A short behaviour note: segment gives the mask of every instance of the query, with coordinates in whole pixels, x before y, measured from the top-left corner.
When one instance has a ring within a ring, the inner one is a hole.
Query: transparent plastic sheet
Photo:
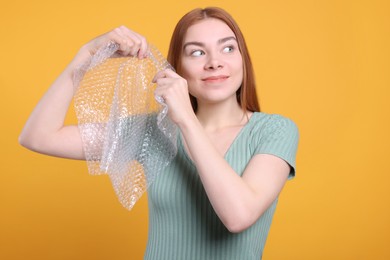
[[[115,53],[118,49],[118,45],[110,42],[106,47],[102,48],[85,64],[75,71],[74,83],[76,87],[74,103],[88,168],[90,174],[108,174],[119,200],[124,207],[130,210],[148,187],[170,162],[176,154],[177,150],[176,142],[177,134],[177,128],[167,115],[168,109],[162,98],[154,95],[155,85],[151,82],[155,74],[159,71],[167,68],[173,69],[156,48],[151,45],[147,59],[140,59],[133,57],[119,57]]]

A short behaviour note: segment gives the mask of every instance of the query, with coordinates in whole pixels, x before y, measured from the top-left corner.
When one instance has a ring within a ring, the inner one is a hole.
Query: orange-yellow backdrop
[[[64,259],[142,259],[147,237],[147,203],[145,195],[130,213],[119,205],[107,176],[93,177],[88,175],[85,162],[66,160],[35,154],[19,146],[17,140],[23,125],[34,106],[50,84],[72,58],[82,44],[97,35],[123,24],[143,34],[165,54],[174,24],[186,12],[195,7],[220,6],[231,12],[242,28],[247,40],[255,66],[262,108],[265,112],[280,113],[293,118],[300,128],[301,138],[299,147],[297,177],[288,183],[282,194],[266,246],[264,259],[316,260],[325,259],[390,259],[389,243],[390,239],[390,171],[388,166],[390,122],[390,106],[386,105],[390,97],[390,3],[386,0],[360,0],[342,1],[338,0],[216,1],[123,1],[77,0],[57,1],[2,1],[0,20],[1,147],[0,194],[0,259]],[[72,111],[67,122],[76,122]]]

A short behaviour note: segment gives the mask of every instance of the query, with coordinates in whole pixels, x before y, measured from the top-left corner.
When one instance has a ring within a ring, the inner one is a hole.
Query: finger
[[[148,51],[149,48],[148,43],[145,37],[137,33],[135,33],[140,41],[139,48],[138,56],[139,58],[143,58],[147,57]]]
[[[121,45],[125,44],[125,40],[118,31],[118,30],[115,29],[106,34],[108,35],[106,37],[104,34],[101,38],[105,39],[104,41],[106,42],[111,41],[116,43],[121,46]]]
[[[119,45],[119,52],[124,56],[129,56],[127,55],[136,56],[140,48],[139,46],[140,44],[140,40],[139,40],[137,35],[126,27],[125,26],[121,26],[116,28],[115,28],[112,33],[112,37]]]
[[[154,91],[154,94],[158,96],[164,96],[168,87],[169,87],[169,82],[165,81],[168,79],[164,78],[163,79],[159,79],[157,85],[157,86]]]
[[[175,78],[182,78],[181,76],[176,73],[176,72],[169,68],[164,70],[166,77]]]
[[[130,54],[133,56],[138,56],[138,58],[142,58],[145,56],[148,46],[146,39],[146,38],[139,34],[131,30],[124,26],[120,28],[123,35],[131,44],[130,48],[131,48]]]
[[[145,37],[142,37],[141,40],[141,44],[140,49],[138,55],[139,58],[146,58],[148,55],[149,50],[149,46]]]
[[[162,78],[181,78],[178,74],[170,69],[164,69],[166,70],[159,71],[154,77],[152,81],[154,83],[158,82],[156,81]]]
[[[153,83],[156,83],[158,79],[160,79],[166,77],[165,74],[164,70],[162,71],[157,72],[153,79],[152,80]]]
[[[157,88],[163,89],[171,87],[176,81],[176,79],[172,78],[159,78],[156,80]]]
[[[115,42],[119,44],[119,51],[120,51],[122,55],[126,56],[130,54],[131,50],[131,46],[133,45],[132,41],[124,34],[122,28],[120,27],[113,29],[111,36]]]

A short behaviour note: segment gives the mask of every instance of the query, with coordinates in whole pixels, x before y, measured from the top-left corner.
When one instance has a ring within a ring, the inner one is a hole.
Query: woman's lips
[[[230,77],[226,76],[227,75],[219,75],[217,76],[212,76],[204,78],[201,80],[208,82],[220,82],[225,80]]]

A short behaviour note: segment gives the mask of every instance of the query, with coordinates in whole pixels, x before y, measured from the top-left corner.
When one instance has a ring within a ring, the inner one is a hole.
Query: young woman
[[[163,97],[169,109],[169,117],[179,127],[178,153],[163,173],[159,175],[148,191],[149,201],[149,236],[145,259],[260,259],[276,205],[277,199],[287,179],[295,175],[295,156],[298,139],[298,130],[291,120],[278,115],[271,115],[260,112],[256,94],[253,70],[248,51],[241,31],[230,15],[218,7],[192,10],[178,22],[173,34],[167,59],[176,71],[166,70],[157,73],[153,81],[157,83],[156,94]],[[121,55],[136,56],[141,59],[146,57],[148,44],[144,37],[122,26],[94,39],[82,47],[71,63],[53,84],[34,110],[20,136],[20,143],[31,150],[50,155],[78,159],[85,159],[78,126],[64,126],[64,119],[73,95],[72,71],[111,40],[119,44]]]

